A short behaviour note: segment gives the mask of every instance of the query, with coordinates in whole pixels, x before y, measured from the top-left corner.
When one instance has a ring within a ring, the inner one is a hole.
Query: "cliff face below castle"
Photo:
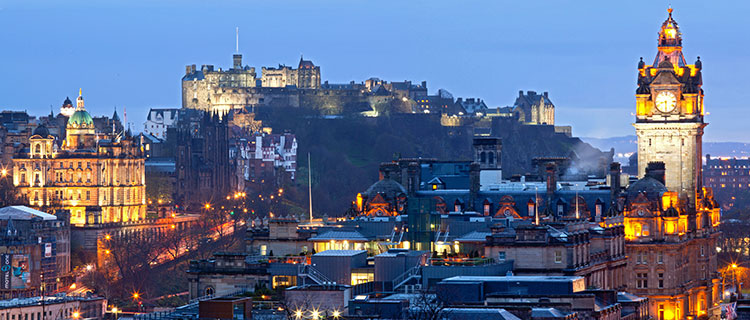
[[[299,146],[298,152],[297,197],[293,202],[303,204],[307,202],[306,188],[308,167],[307,154],[311,154],[312,164],[313,198],[314,212],[331,216],[341,215],[351,204],[358,192],[362,192],[378,179],[378,168],[380,163],[390,161],[398,157],[413,157],[434,158],[442,160],[470,160],[472,156],[472,141],[475,131],[502,138],[502,157],[503,175],[508,178],[514,175],[535,173],[532,159],[540,157],[567,157],[571,159],[570,166],[564,173],[601,174],[611,156],[581,141],[561,133],[556,133],[553,126],[540,126],[522,125],[512,119],[499,118],[453,127],[441,126],[440,116],[425,114],[396,114],[378,117],[343,116],[332,118],[321,117],[318,113],[300,108],[270,108],[258,110],[257,118],[276,132],[288,130],[296,135]]]

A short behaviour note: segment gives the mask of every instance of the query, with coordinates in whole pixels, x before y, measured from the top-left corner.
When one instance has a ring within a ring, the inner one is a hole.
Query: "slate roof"
[[[376,195],[382,193],[386,199],[392,199],[396,197],[400,194],[405,194],[407,191],[401,184],[392,179],[388,178],[383,179],[378,181],[369,187],[364,193],[369,199],[373,199]]]
[[[562,318],[564,319],[567,315],[559,310],[554,308],[533,308],[531,312],[532,319],[533,318]]]
[[[24,206],[11,206],[7,207],[0,208],[0,220],[5,220],[9,219],[18,220],[31,220],[36,218],[40,218],[43,220],[57,220],[57,217],[53,215]]]
[[[461,319],[484,320],[519,320],[521,319],[504,309],[472,308],[445,308],[443,316],[442,314],[441,319]]]
[[[368,241],[368,239],[360,233],[356,231],[328,231],[324,233],[315,236],[308,239],[311,241],[324,241],[337,240],[360,241]]]
[[[455,241],[462,242],[484,242],[486,241],[486,237],[492,235],[492,233],[490,232],[483,232],[473,231],[469,233],[459,237],[455,239]]]

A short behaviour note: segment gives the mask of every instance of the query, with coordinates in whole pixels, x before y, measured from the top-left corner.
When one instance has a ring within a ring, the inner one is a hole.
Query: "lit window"
[[[562,263],[562,251],[555,251],[555,263]]]

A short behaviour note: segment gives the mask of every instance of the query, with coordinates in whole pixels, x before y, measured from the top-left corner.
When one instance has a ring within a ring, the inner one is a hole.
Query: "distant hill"
[[[626,159],[628,155],[636,151],[637,145],[637,139],[635,135],[629,135],[627,136],[604,138],[582,137],[581,139],[595,147],[604,150],[615,149],[615,161],[622,161],[622,159]],[[709,154],[713,157],[750,157],[750,143],[730,142],[703,142],[703,154]]]

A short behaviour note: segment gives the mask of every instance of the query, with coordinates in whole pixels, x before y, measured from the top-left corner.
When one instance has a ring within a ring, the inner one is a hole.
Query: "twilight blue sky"
[[[240,27],[240,47],[245,63],[254,66],[296,65],[301,53],[321,66],[322,78],[331,82],[361,81],[374,76],[389,80],[427,81],[431,93],[443,87],[458,97],[481,97],[492,107],[512,104],[518,90],[548,91],[557,107],[558,124],[572,124],[575,136],[615,136],[633,134],[632,119],[638,57],[651,62],[656,52],[656,32],[667,14],[668,1],[307,1],[110,1],[0,0],[0,109],[27,110],[35,115],[47,114],[51,104],[56,110],[67,95],[73,98],[82,86],[88,109],[94,115],[111,114],[114,107],[127,108],[128,120],[140,131],[148,107],[180,107],[180,79],[187,64],[211,64],[225,68],[230,65],[235,42],[235,27]],[[750,1],[671,1],[683,34],[686,59],[691,63],[702,56],[709,127],[704,140],[750,142],[748,109],[750,64],[747,20]]]

